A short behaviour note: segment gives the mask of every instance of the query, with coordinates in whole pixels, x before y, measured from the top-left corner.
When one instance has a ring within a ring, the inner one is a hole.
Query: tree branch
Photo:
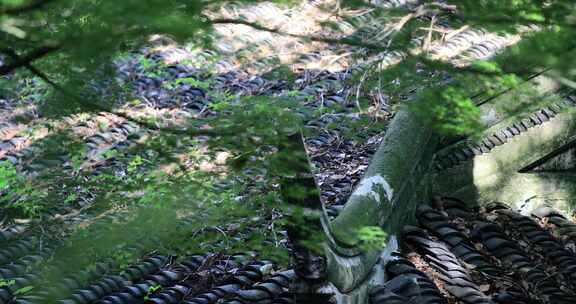
[[[13,51],[12,54],[7,54],[14,60],[10,65],[0,66],[0,75],[6,75],[11,72],[18,68],[25,67],[32,63],[32,62],[58,50],[60,48],[57,46],[43,46],[31,52],[23,57],[18,56]],[[7,52],[5,49],[3,52]]]
[[[222,18],[216,18],[209,21],[212,24],[236,24],[245,25],[253,28],[259,30],[277,34],[296,38],[332,44],[342,44],[351,46],[362,47],[374,50],[378,50],[382,51],[387,50],[387,47],[377,44],[368,43],[362,42],[356,39],[344,38],[339,39],[335,38],[302,35],[286,32],[276,28],[270,28],[257,23],[243,20],[236,19]]]
[[[253,28],[259,30],[295,38],[331,44],[341,44],[350,46],[361,47],[377,51],[385,51],[389,50],[388,45],[386,46],[376,43],[363,42],[357,39],[345,38],[335,38],[316,36],[310,36],[291,33],[283,31],[278,28],[270,28],[258,23],[238,19],[224,18],[217,18],[211,19],[207,18],[211,24],[236,24],[245,25]],[[387,31],[385,36],[389,36],[395,32],[399,32],[409,21],[429,13],[439,13],[439,11],[448,12],[453,12],[456,7],[437,3],[426,5],[420,5],[407,15],[401,18],[397,23],[392,25]]]

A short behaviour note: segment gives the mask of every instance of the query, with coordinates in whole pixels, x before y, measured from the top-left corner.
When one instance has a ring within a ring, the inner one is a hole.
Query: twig
[[[385,48],[389,48],[393,40],[395,34],[401,31],[408,22],[429,12],[422,6],[420,6],[410,13],[404,16],[396,23],[386,27],[378,36],[378,38],[373,39],[377,41],[382,41],[388,38],[388,42]]]
[[[465,25],[459,28],[459,29],[446,34],[446,36],[444,38],[445,42],[447,40],[449,40],[455,36],[469,29],[470,28],[469,25]]]
[[[360,114],[362,113],[362,109],[359,102],[360,93],[362,86],[363,85],[369,70],[368,68],[363,74],[357,87],[356,94],[355,102],[357,107]]]
[[[430,26],[429,25],[427,36],[425,40],[424,39],[423,51],[427,53],[430,46],[432,43],[432,37],[434,26],[434,24],[436,20],[436,15],[433,15],[431,19]]]
[[[209,20],[210,24],[236,24],[245,25],[253,28],[259,30],[277,34],[296,38],[332,44],[340,44],[367,48],[375,50],[386,50],[386,47],[376,44],[362,42],[355,39],[343,38],[339,39],[326,37],[312,36],[303,35],[286,32],[281,30],[277,28],[270,28],[260,24],[253,22],[242,20],[236,19],[220,18]]]

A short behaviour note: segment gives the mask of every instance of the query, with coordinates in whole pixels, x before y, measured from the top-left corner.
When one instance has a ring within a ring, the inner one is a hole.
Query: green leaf
[[[13,285],[17,282],[14,280],[12,280],[0,279],[0,288],[4,287],[8,287]]]
[[[14,294],[16,296],[18,296],[26,294],[33,290],[35,288],[32,286],[27,286],[20,288],[15,291]]]
[[[499,68],[498,63],[491,61],[481,60],[477,60],[472,63],[472,66],[478,70],[478,71],[486,73],[500,73],[501,71],[500,66]]]
[[[368,226],[361,228],[358,232],[358,238],[361,242],[361,248],[368,250],[380,250],[385,248],[388,238],[388,234],[379,227],[375,226]]]

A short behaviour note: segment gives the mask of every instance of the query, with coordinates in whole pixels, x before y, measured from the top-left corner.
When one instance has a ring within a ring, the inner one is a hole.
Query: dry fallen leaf
[[[473,270],[477,268],[477,266],[475,265],[464,262],[461,263],[465,266],[463,267],[467,268],[469,270]]]
[[[474,247],[479,251],[482,251],[483,247],[483,244],[479,243],[474,243]]]
[[[491,214],[492,215],[487,215],[486,218],[486,220],[493,222],[497,220],[496,219],[499,217],[497,215]]]
[[[573,253],[576,253],[576,244],[573,242],[569,242],[571,243],[567,243],[565,247]]]

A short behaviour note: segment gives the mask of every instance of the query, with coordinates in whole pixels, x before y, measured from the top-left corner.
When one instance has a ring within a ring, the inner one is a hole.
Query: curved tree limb
[[[435,145],[438,139],[429,127],[404,107],[396,114],[378,150],[375,154],[365,175],[353,193],[339,216],[330,223],[325,224],[326,237],[331,241],[327,249],[329,280],[343,293],[349,292],[355,289],[365,281],[380,257],[380,250],[361,250],[358,236],[360,229],[369,226],[380,226],[390,237],[397,233],[405,222],[410,219],[417,201],[425,196],[427,185],[427,172],[432,164]]]

